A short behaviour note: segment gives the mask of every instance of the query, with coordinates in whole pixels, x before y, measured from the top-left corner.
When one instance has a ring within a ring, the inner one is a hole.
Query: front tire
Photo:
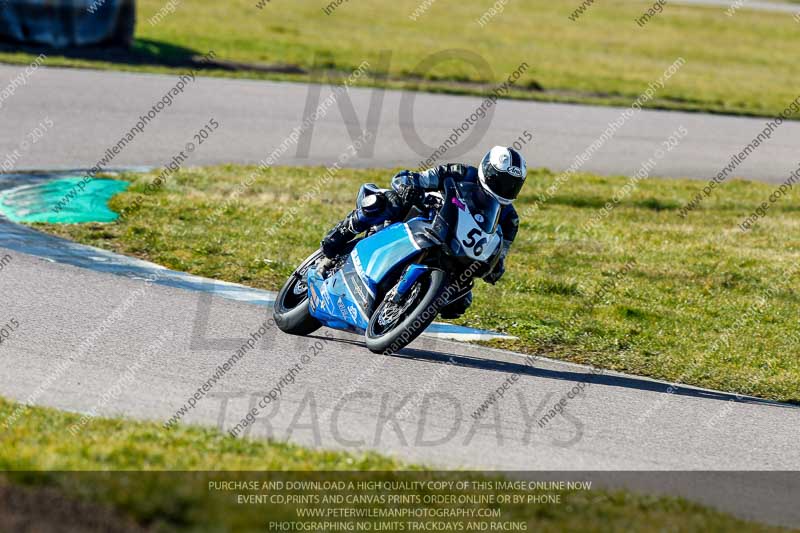
[[[322,325],[309,311],[308,288],[306,284],[306,273],[323,254],[320,249],[303,262],[292,274],[277,295],[273,310],[273,317],[278,328],[285,333],[296,335],[307,335],[319,329]]]
[[[419,278],[400,303],[391,302],[393,290],[389,293],[371,317],[365,336],[367,348],[375,353],[391,354],[399,351],[419,336],[434,320],[444,302],[441,296],[446,283],[446,274],[440,270],[432,270]]]

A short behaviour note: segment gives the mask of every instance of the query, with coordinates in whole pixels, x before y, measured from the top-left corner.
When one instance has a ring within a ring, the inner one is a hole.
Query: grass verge
[[[80,415],[35,407],[2,435],[0,495],[8,494],[8,488],[26,484],[28,515],[59,516],[52,508],[37,510],[36,493],[48,495],[37,504],[81,509],[69,499],[89,501],[96,507],[92,513],[104,513],[102,530],[122,530],[120,524],[130,526],[130,519],[152,531],[265,531],[267,521],[296,520],[296,505],[249,505],[237,503],[235,492],[209,490],[209,481],[261,480],[270,479],[264,471],[288,471],[353,470],[374,472],[374,479],[401,480],[404,472],[390,472],[400,469],[418,469],[375,454],[354,455],[349,453],[316,451],[277,442],[238,440],[211,429],[180,427],[166,432],[159,424],[98,418],[90,421],[76,437],[68,429],[80,420]],[[680,499],[636,495],[621,491],[560,491],[561,504],[543,503],[503,505],[503,520],[526,521],[528,531],[720,531],[766,532],[782,530],[745,522]],[[0,397],[0,419],[6,419],[18,406]],[[69,526],[80,526],[82,517],[69,516]],[[353,507],[392,508],[386,503]],[[0,510],[1,525],[10,510]],[[44,530],[60,530],[59,525],[48,524]],[[262,475],[248,476],[244,471],[262,471]],[[490,504],[476,504],[477,508],[497,508]],[[17,493],[13,505],[20,506],[21,499]],[[115,510],[105,514],[105,506]]]
[[[753,229],[743,234],[737,224],[771,194],[774,186],[739,180],[727,182],[684,219],[677,209],[703,188],[701,181],[646,179],[635,184],[628,195],[620,194],[630,178],[577,174],[537,209],[534,201],[553,184],[554,174],[545,170],[530,171],[528,183],[516,205],[523,221],[507,263],[507,274],[496,287],[478,282],[473,307],[457,323],[509,333],[520,340],[492,343],[497,346],[652,377],[785,401],[800,402],[800,335],[797,331],[800,232],[796,205],[789,196],[774,205]],[[40,229],[94,246],[143,258],[184,272],[276,290],[301,260],[317,247],[321,236],[353,206],[355,193],[362,182],[388,183],[391,171],[342,169],[320,194],[304,195],[318,189],[322,168],[271,168],[260,172],[253,186],[233,200],[241,182],[253,171],[253,167],[221,166],[182,170],[150,194],[144,191],[156,174],[127,174],[122,177],[133,182],[127,191],[111,199],[111,208],[126,215],[115,224],[37,225]],[[623,198],[606,218],[599,217],[604,206],[615,194]],[[583,229],[590,220],[599,221],[593,229]]]
[[[628,106],[680,56],[687,62],[647,106],[651,107],[724,113],[774,116],[798,96],[795,82],[797,38],[800,26],[789,14],[742,9],[733,17],[725,15],[725,8],[670,4],[642,28],[635,23],[649,5],[632,2],[596,3],[574,21],[569,18],[581,2],[574,0],[515,0],[503,3],[499,13],[480,24],[490,3],[457,0],[374,2],[346,2],[326,15],[325,5],[313,0],[271,0],[258,9],[255,0],[168,2],[175,8],[170,14],[162,0],[139,0],[137,40],[131,52],[96,50],[47,51],[47,65],[174,73],[193,56],[212,51],[233,70],[212,70],[211,75],[312,81],[330,73],[344,77],[366,60],[382,75],[368,84],[471,94],[483,92],[506,79],[523,61],[530,65],[510,96],[518,98]],[[458,48],[481,60],[447,59],[426,70],[419,65],[433,53]],[[0,51],[0,62],[29,63],[37,52],[6,47]],[[387,61],[380,60],[380,50],[388,51]]]

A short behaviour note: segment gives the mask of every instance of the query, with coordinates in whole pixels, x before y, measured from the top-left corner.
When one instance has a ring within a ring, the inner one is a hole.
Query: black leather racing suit
[[[329,258],[336,258],[344,249],[346,244],[358,234],[376,225],[403,220],[411,208],[424,197],[425,192],[442,190],[444,181],[448,177],[458,181],[478,182],[478,171],[476,167],[460,164],[448,164],[432,168],[420,173],[405,171],[399,173],[392,179],[392,190],[381,190],[372,184],[365,184],[360,192],[356,208],[332,229],[321,242],[322,252]],[[493,284],[501,278],[505,270],[504,261],[510,247],[518,232],[519,218],[512,204],[503,206],[500,216],[499,224],[503,237],[503,246],[501,258],[492,272],[482,279]],[[447,305],[440,313],[443,318],[456,318],[462,315],[472,303],[472,294],[470,290],[460,299]],[[365,197],[364,192],[365,187],[374,193]],[[372,198],[367,202],[361,201],[366,197]]]

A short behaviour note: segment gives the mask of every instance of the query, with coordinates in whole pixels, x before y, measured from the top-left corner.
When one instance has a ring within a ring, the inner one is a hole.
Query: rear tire
[[[296,335],[307,335],[319,329],[322,325],[318,320],[311,315],[309,307],[308,290],[306,283],[306,273],[321,256],[322,252],[318,250],[303,262],[292,274],[279,292],[274,303],[273,316],[276,324],[280,330],[286,333]]]
[[[398,305],[390,303],[388,295],[372,315],[365,336],[367,348],[375,353],[391,354],[399,351],[415,339],[431,324],[438,314],[440,308],[444,303],[440,297],[445,286],[447,277],[442,270],[433,270],[428,274],[423,275],[415,284],[421,284],[418,293],[414,295],[415,287],[411,288],[407,296],[414,299],[410,302],[402,302],[402,305],[409,305],[392,324],[382,324],[391,313],[386,309],[391,305]]]

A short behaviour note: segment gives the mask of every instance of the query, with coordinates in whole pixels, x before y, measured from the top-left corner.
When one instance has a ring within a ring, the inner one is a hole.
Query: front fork
[[[411,264],[406,269],[397,286],[391,301],[398,304],[401,301],[422,275],[430,270],[430,268],[426,266],[418,264]]]

